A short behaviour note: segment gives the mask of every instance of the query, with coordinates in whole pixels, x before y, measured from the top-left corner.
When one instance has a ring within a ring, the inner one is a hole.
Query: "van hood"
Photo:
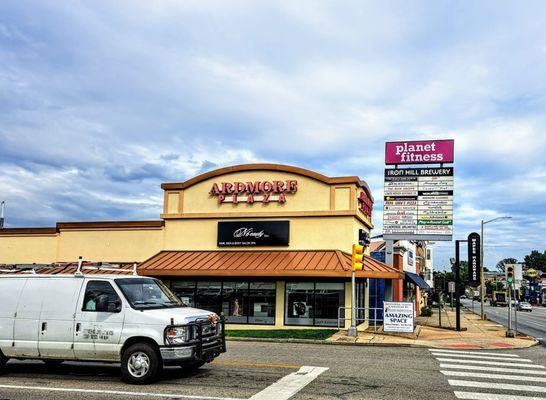
[[[193,322],[198,319],[207,319],[212,315],[217,315],[214,313],[206,310],[189,307],[180,307],[176,308],[154,309],[142,311],[147,317],[151,318],[162,324],[169,325],[171,324],[171,318],[173,319],[175,325],[181,325]],[[138,310],[139,313],[142,312]]]

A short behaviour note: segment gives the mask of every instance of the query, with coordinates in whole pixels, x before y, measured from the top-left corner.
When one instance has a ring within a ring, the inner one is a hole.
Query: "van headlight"
[[[185,326],[175,327],[170,327],[166,329],[165,335],[166,343],[173,345],[177,344],[181,344],[190,341],[190,331],[189,327]]]

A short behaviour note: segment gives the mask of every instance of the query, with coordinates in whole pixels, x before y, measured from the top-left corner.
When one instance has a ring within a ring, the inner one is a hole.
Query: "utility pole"
[[[2,201],[0,204],[0,229],[4,228],[5,214],[5,201]]]

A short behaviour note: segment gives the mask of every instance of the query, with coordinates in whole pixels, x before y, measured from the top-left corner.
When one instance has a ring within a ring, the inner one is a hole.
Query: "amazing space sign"
[[[384,302],[384,321],[383,330],[387,332],[410,333],[414,333],[414,310],[413,303],[409,302]]]

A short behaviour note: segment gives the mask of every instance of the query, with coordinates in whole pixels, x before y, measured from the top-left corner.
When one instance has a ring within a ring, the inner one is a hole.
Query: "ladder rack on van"
[[[126,269],[122,268],[118,265],[117,267],[112,264],[106,263],[99,263],[95,265],[84,265],[84,262],[81,255],[78,260],[78,266],[74,276],[81,276],[84,274],[82,270],[88,270],[105,271],[110,272],[129,271]],[[137,269],[137,265],[136,261],[133,265],[133,275],[138,275]]]
[[[101,262],[97,263],[85,263],[80,255],[77,263],[47,264],[0,264],[0,274],[37,274],[36,270],[50,270],[57,269],[57,271],[69,268],[77,268],[73,275],[78,276],[83,276],[85,271],[95,271],[114,272],[119,272],[132,273],[134,275],[138,275],[137,266],[138,266],[137,262],[133,263],[132,270],[120,264],[104,263]],[[62,271],[66,274],[69,271]],[[43,271],[37,271],[40,273]]]

